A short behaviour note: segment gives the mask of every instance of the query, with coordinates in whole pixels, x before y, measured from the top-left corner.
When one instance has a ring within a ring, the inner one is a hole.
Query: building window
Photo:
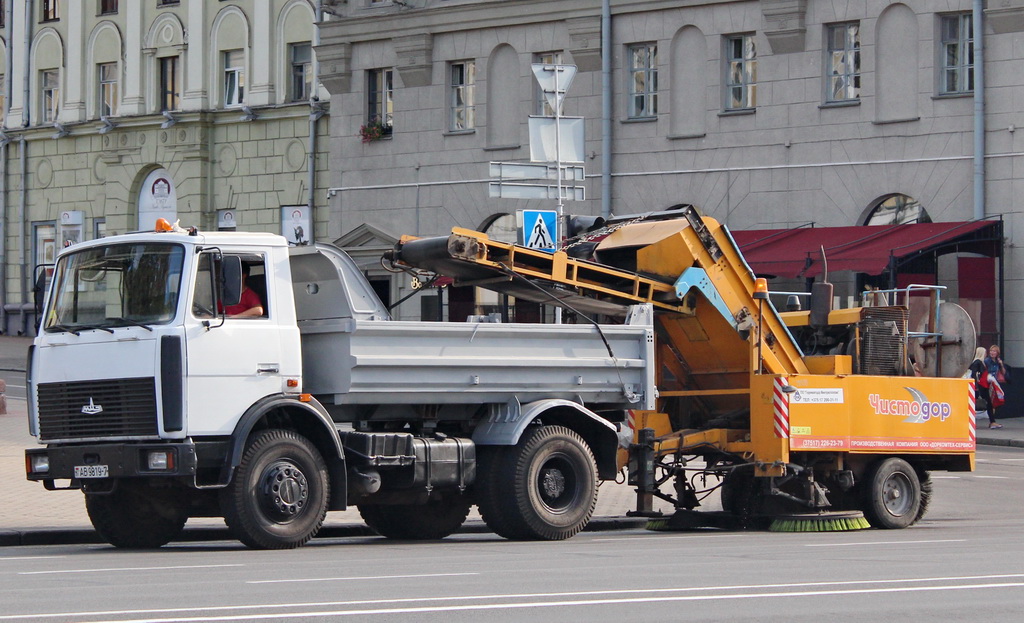
[[[0,127],[2,127],[5,119],[6,99],[6,74],[0,74]]]
[[[104,63],[98,65],[99,99],[99,112],[101,117],[117,116],[118,94],[117,63]]]
[[[178,56],[158,58],[160,71],[160,111],[172,111],[179,109],[180,97],[180,82],[178,70]]]
[[[756,108],[757,69],[756,47],[753,35],[738,35],[726,37],[726,87],[725,110],[740,110]]]
[[[940,94],[963,94],[972,93],[974,89],[974,51],[972,14],[968,13],[941,16],[941,61],[942,73]]]
[[[239,106],[243,104],[245,83],[244,68],[244,50],[231,50],[223,52],[224,64],[224,103],[225,107]]]
[[[116,14],[118,11],[118,0],[99,0],[99,15]]]
[[[536,115],[550,117],[556,116],[554,110],[548,101],[546,96],[538,83],[534,79],[535,101],[534,111]],[[549,52],[534,55],[534,63],[549,65],[559,65],[563,64],[563,54],[560,52]]]
[[[449,131],[455,131],[469,130],[475,128],[475,61],[463,61],[450,64],[450,108]]]
[[[180,0],[157,0],[157,8],[162,7],[178,5],[180,2]]]
[[[60,17],[59,12],[59,5],[58,0],[42,0],[41,5],[42,17],[41,21],[46,22],[59,20]]]
[[[393,69],[373,69],[367,71],[368,80],[367,91],[367,119],[369,123],[380,123],[384,129],[384,134],[391,134],[393,127]]]
[[[932,219],[922,205],[915,198],[901,194],[893,194],[883,199],[872,209],[867,218],[865,225],[894,225],[918,223],[931,223]]]
[[[629,69],[629,83],[628,87],[629,99],[628,118],[647,118],[656,116],[658,112],[657,55],[657,44],[639,44],[628,47]]]
[[[40,81],[42,96],[42,101],[41,120],[45,123],[51,123],[56,121],[59,110],[59,100],[60,96],[59,81],[59,75],[57,70],[44,70],[40,72]]]
[[[0,0],[0,28],[5,27],[6,11],[6,0]]]
[[[290,64],[291,62],[289,101],[305,101],[311,98],[312,90],[312,52],[310,43],[297,43],[290,46]]]
[[[826,100],[830,102],[859,101],[860,85],[860,49],[859,22],[828,25],[827,35],[826,78],[828,82]]]

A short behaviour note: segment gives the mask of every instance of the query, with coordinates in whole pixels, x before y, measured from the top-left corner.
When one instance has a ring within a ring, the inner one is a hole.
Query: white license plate
[[[109,476],[108,465],[85,465],[83,466],[74,466],[74,478],[105,478]]]

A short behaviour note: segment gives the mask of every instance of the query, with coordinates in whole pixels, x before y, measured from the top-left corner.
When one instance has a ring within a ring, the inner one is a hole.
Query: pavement
[[[48,491],[40,484],[24,479],[24,449],[36,446],[36,440],[28,434],[26,403],[23,390],[26,353],[32,339],[23,337],[0,336],[0,379],[7,381],[6,412],[0,414],[0,470],[9,477],[0,511],[0,546],[93,543],[102,542],[92,528],[85,510],[83,496],[79,491]],[[627,516],[628,511],[635,508],[635,492],[627,485],[608,481],[599,490],[597,508],[587,531],[614,530],[641,527],[647,520]],[[1003,429],[988,429],[988,418],[978,418],[977,441],[979,445],[992,445],[1024,448],[1024,416],[1000,418]],[[355,509],[330,512],[317,538],[331,538],[372,535]],[[222,520],[217,518],[193,518],[188,521],[179,541],[201,541],[231,539]],[[475,507],[461,532],[488,532]],[[719,510],[717,496],[708,500],[702,510]],[[670,514],[672,510],[668,503],[658,500],[654,508]]]

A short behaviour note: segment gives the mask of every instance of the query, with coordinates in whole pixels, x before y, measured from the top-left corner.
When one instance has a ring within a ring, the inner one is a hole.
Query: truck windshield
[[[46,332],[77,331],[89,329],[110,330],[115,327],[167,324],[175,317],[183,267],[184,249],[181,245],[161,243],[139,243],[135,244],[119,244],[86,249],[63,256],[58,262],[51,296],[52,300],[44,326]]]

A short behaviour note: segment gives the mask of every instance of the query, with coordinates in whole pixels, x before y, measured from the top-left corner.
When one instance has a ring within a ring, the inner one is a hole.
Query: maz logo
[[[103,406],[94,404],[92,396],[90,399],[89,404],[82,407],[81,412],[85,414],[98,414],[103,412]]]

